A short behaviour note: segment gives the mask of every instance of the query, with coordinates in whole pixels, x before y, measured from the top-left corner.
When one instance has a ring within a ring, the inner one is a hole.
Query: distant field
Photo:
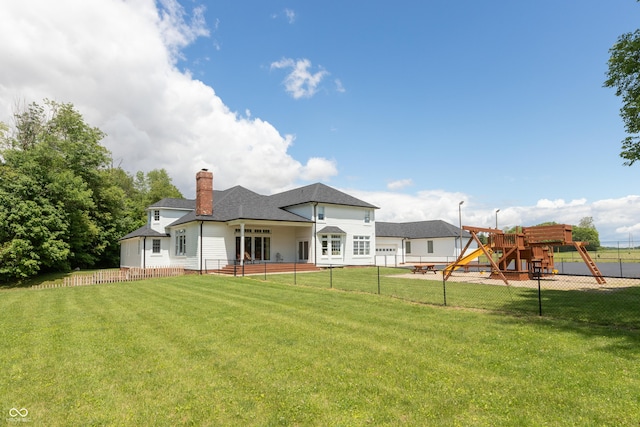
[[[607,248],[596,251],[587,251],[592,259],[597,262],[633,262],[640,263],[640,249],[626,249]],[[579,253],[575,251],[563,252],[554,252],[554,261],[559,262],[583,262]],[[479,257],[481,263],[486,261],[486,257],[483,255]]]
[[[620,260],[623,262],[640,262],[640,249],[627,249],[607,248],[605,249],[601,249],[597,251],[589,251],[589,254],[592,259],[597,262],[619,262]],[[578,252],[573,251],[571,252],[554,252],[554,260],[560,262],[560,261],[569,262],[573,261],[578,262],[583,262]]]
[[[640,331],[631,329],[603,327],[531,317],[524,318],[410,303],[383,296],[268,282],[259,279],[212,276],[186,276],[123,284],[37,290],[17,289],[0,291],[0,408],[6,419],[13,412],[15,421],[47,426],[74,425],[435,425],[505,425],[596,425],[637,426],[640,418],[638,357],[640,353]],[[26,418],[10,409],[28,409]]]

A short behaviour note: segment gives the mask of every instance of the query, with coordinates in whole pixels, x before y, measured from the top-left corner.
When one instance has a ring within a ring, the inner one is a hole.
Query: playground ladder
[[[577,250],[580,254],[585,263],[588,267],[595,279],[598,284],[605,284],[606,282],[602,274],[598,268],[595,262],[592,260],[583,244],[585,242],[573,242]]]

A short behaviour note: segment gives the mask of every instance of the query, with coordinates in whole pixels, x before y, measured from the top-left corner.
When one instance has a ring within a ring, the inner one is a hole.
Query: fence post
[[[443,287],[443,305],[445,306],[447,305],[446,292],[446,283],[445,276],[445,272],[443,269],[442,273]]]
[[[539,310],[539,316],[542,316],[542,308],[541,289],[541,277],[542,273],[538,274],[538,292]]]
[[[267,278],[267,263],[265,262],[263,262],[264,266],[264,279],[266,282]]]
[[[621,278],[625,277],[623,276],[622,265],[622,260],[623,259],[619,258],[620,274],[620,278]]]
[[[297,285],[297,260],[294,259],[294,285]]]
[[[329,267],[330,271],[330,288],[333,288],[332,283],[332,272],[333,268],[331,264],[330,265]]]

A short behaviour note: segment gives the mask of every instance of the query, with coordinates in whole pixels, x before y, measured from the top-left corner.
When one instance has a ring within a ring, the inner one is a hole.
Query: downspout
[[[313,215],[314,219],[312,235],[313,247],[314,261],[314,265],[318,266],[317,265],[317,237],[316,233],[317,227],[317,202],[315,202],[313,206]]]
[[[143,246],[142,250],[143,258],[143,263],[142,268],[145,269],[146,269],[146,237],[147,236],[143,237]]]
[[[202,267],[203,261],[203,221],[201,221],[200,224],[200,275],[204,274],[203,273]]]
[[[240,265],[244,267],[244,263],[245,243],[244,241],[245,237],[245,224],[241,222],[240,227]]]

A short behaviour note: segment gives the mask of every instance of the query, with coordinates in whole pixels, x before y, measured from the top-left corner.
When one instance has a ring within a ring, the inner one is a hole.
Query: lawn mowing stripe
[[[65,339],[46,363],[22,362],[28,374],[45,378],[47,373],[34,369],[40,366],[55,370],[56,362],[65,363],[66,352],[87,359],[73,371],[82,374],[65,382],[64,375],[56,374],[56,387],[68,396],[52,401],[32,401],[34,422],[47,411],[49,423],[111,424],[216,423],[252,425],[287,424],[398,424],[456,424],[497,425],[546,424],[560,419],[568,425],[596,419],[601,424],[625,424],[639,414],[628,394],[639,382],[632,358],[638,354],[631,346],[612,350],[606,346],[637,342],[637,333],[620,331],[620,343],[612,340],[607,329],[594,329],[593,336],[581,336],[582,329],[568,324],[503,317],[408,304],[371,295],[268,284],[252,279],[210,281],[206,278],[183,278],[107,286],[32,292],[20,302],[29,306],[29,317],[2,318],[6,326],[30,324],[29,330],[48,327]],[[600,369],[586,371],[581,363],[585,356]],[[0,388],[0,392],[18,398],[16,390]],[[583,388],[596,383],[595,397]],[[36,391],[35,396],[55,397],[51,393]],[[608,395],[622,397],[617,401],[603,398]],[[617,409],[623,414],[619,419],[611,415]],[[109,381],[112,376],[121,376],[121,382]],[[545,407],[550,407],[559,419],[552,417]],[[33,343],[41,349],[45,341]],[[574,363],[563,365],[568,357]]]

